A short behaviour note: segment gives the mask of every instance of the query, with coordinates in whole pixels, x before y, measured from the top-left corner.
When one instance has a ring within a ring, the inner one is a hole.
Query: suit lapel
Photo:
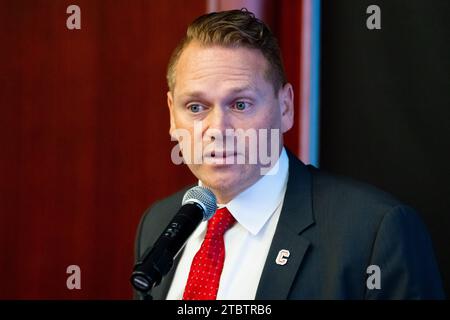
[[[288,151],[289,161],[289,178],[286,193],[282,210],[276,230],[261,277],[256,296],[256,299],[266,300],[271,299],[287,299],[293,282],[308,249],[309,245],[309,241],[300,235],[304,230],[314,223],[312,207],[311,175],[305,165]],[[283,265],[276,262],[278,256],[281,250],[285,250],[289,251],[289,256],[287,259],[287,263]]]

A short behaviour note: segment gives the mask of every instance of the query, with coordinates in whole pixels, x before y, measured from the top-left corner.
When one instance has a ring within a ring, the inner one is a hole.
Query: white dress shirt
[[[254,300],[260,279],[280,215],[287,185],[289,161],[284,147],[278,162],[278,171],[274,174],[266,174],[254,184],[231,200],[226,206],[237,221],[235,225],[224,234],[225,251],[225,260],[217,295],[217,300]],[[202,222],[188,240],[177,268],[167,296],[167,300],[181,300],[184,292],[193,258],[201,246],[207,229],[207,222]],[[275,169],[276,165],[271,170]]]

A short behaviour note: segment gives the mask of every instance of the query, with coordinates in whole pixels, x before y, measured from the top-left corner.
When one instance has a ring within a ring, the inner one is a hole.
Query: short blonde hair
[[[268,27],[252,13],[244,9],[209,13],[201,16],[192,22],[188,27],[186,35],[173,52],[168,65],[167,76],[167,83],[170,91],[173,92],[175,85],[175,67],[184,49],[193,41],[199,42],[202,45],[216,45],[233,48],[242,47],[250,48],[259,50],[267,60],[268,64],[268,70],[266,70],[266,78],[273,83],[275,94],[287,82],[281,56],[280,50],[276,39]]]

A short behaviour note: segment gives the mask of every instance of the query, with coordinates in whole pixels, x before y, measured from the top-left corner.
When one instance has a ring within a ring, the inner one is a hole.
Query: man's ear
[[[286,83],[279,91],[278,96],[281,112],[281,128],[283,134],[292,128],[294,120],[294,95],[292,86],[290,83]]]
[[[174,116],[173,108],[174,108],[173,96],[171,92],[169,90],[167,93],[167,102],[169,110],[170,116],[170,126],[169,133],[172,138],[174,138],[173,133],[176,129],[175,121]]]

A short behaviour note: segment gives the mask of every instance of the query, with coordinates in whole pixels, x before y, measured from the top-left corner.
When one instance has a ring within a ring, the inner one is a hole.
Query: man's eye
[[[241,101],[237,101],[234,105],[235,109],[239,111],[241,111],[245,110],[248,106],[249,105],[245,102]]]
[[[188,108],[191,112],[196,113],[203,111],[203,107],[201,105],[197,104],[191,104],[193,105],[189,105]]]

